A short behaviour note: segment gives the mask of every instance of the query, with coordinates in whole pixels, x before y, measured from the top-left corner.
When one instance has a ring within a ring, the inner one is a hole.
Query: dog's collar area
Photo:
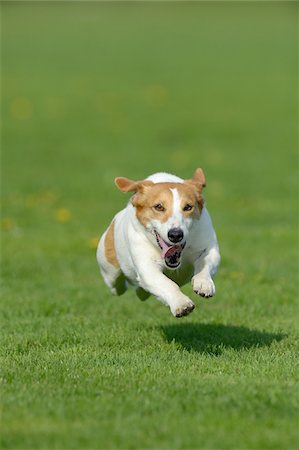
[[[164,241],[164,240],[156,230],[154,230],[156,238],[157,243],[161,250],[161,258],[164,259],[166,266],[173,269],[179,267],[180,263],[181,254],[186,244],[185,243],[181,245],[171,245]]]

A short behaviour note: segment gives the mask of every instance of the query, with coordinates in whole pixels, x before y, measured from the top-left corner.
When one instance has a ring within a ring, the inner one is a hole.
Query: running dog
[[[114,180],[116,185],[122,192],[132,192],[133,194],[127,206],[114,217],[110,225],[101,238],[97,250],[97,259],[103,279],[114,295],[122,295],[130,283],[135,286],[137,296],[143,301],[152,294],[164,304],[168,306],[175,317],[187,316],[196,306],[179,288],[191,280],[194,292],[203,297],[212,297],[215,293],[215,286],[212,278],[216,272],[220,261],[219,249],[216,235],[201,192],[206,184],[204,172],[200,168],[195,171],[193,178],[185,180],[167,173],[156,173],[141,181],[134,181],[120,176]]]

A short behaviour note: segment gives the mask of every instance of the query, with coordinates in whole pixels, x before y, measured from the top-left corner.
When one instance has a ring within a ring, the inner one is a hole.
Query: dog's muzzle
[[[181,255],[184,248],[186,244],[185,243],[178,245],[171,245],[164,241],[163,239],[155,229],[154,231],[156,236],[156,240],[158,245],[162,251],[161,254],[161,258],[164,259],[165,263],[168,268],[175,269],[175,268],[180,267],[179,266],[181,262]]]

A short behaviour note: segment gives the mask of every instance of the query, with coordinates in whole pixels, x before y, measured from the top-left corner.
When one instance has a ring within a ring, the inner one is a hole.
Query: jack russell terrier
[[[157,173],[142,181],[134,181],[121,177],[115,178],[115,184],[121,191],[134,193],[125,209],[116,214],[109,227],[101,238],[97,250],[97,259],[103,279],[114,295],[122,295],[126,290],[129,283],[135,286],[137,296],[143,301],[152,294],[163,303],[168,306],[175,317],[182,317],[193,311],[196,305],[178,289],[191,279],[194,292],[203,297],[212,297],[215,293],[215,286],[212,278],[216,272],[220,261],[220,257],[217,239],[209,214],[205,206],[201,190],[206,184],[203,170],[198,168],[192,179],[184,180],[168,173]]]

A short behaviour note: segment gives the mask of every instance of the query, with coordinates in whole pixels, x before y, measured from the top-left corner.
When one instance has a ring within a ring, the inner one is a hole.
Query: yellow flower
[[[9,217],[8,217],[1,219],[1,228],[5,231],[11,231],[15,226],[16,225],[14,219]]]
[[[99,239],[98,237],[94,237],[94,238],[89,239],[88,244],[89,248],[94,249],[96,249],[98,245]]]
[[[71,218],[71,213],[68,209],[64,208],[60,208],[55,211],[55,218],[58,222],[63,223],[69,222]]]
[[[171,154],[170,159],[171,157],[171,161],[175,167],[187,167],[190,162],[191,158],[190,153],[186,150],[182,150],[184,149],[180,150],[177,150]]]
[[[168,94],[167,90],[163,85],[157,84],[154,84],[147,86],[144,91],[144,98],[146,103],[150,106],[160,108],[158,107],[164,106],[168,98]]]
[[[240,280],[240,281],[244,280],[245,276],[246,275],[242,272],[233,271],[229,273],[229,277],[233,280]]]
[[[50,191],[44,191],[40,192],[31,194],[26,197],[26,206],[29,207],[49,206],[53,205],[57,200],[58,199],[58,195],[54,192]]]
[[[28,99],[24,97],[15,97],[17,98],[13,99],[10,105],[10,111],[13,118],[19,120],[27,120],[31,118],[32,116],[33,109],[32,104],[29,99]]]

